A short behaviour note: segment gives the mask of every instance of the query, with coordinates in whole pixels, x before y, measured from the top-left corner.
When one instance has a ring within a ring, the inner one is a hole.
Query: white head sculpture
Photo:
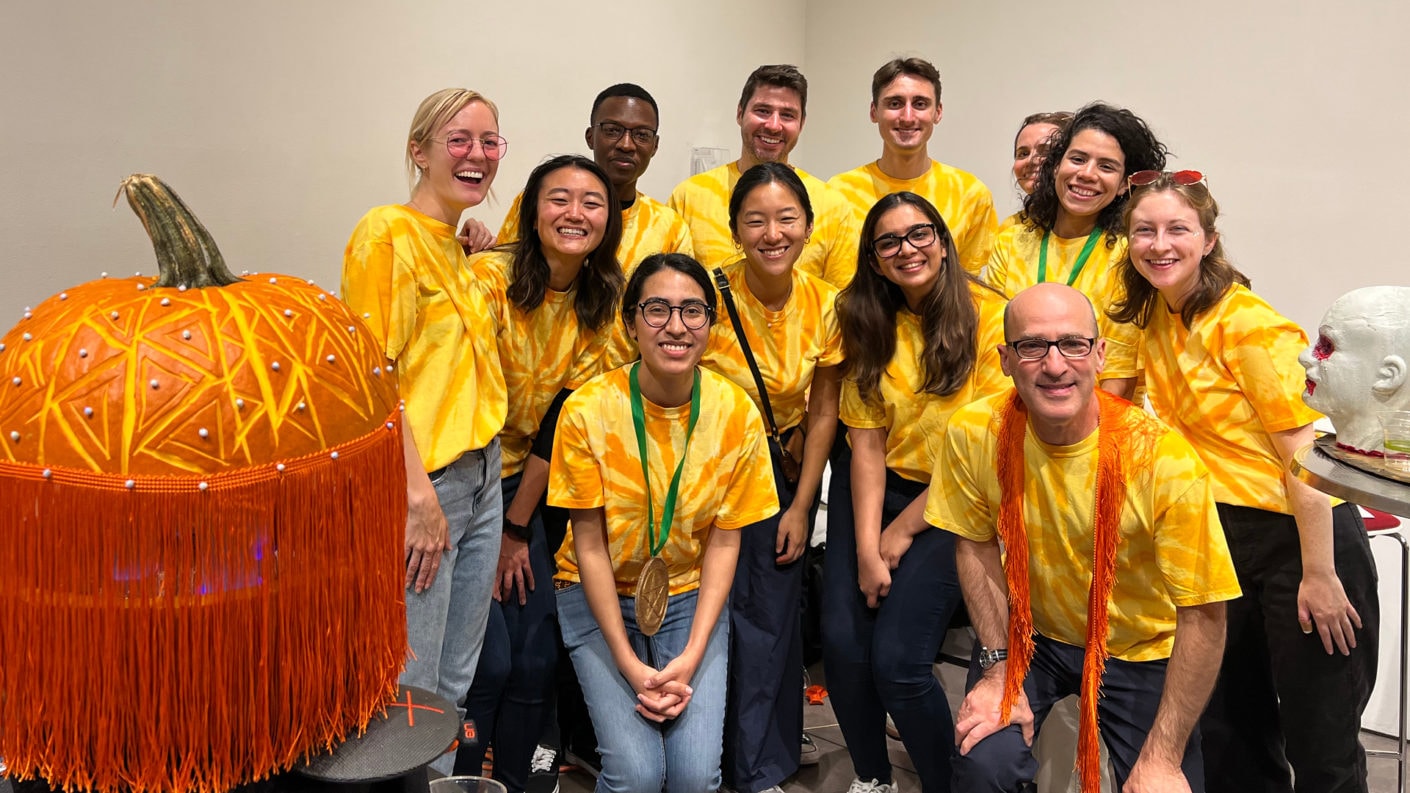
[[[1365,452],[1383,451],[1383,433],[1379,419],[1385,411],[1410,409],[1410,290],[1408,286],[1377,286],[1355,289],[1336,300],[1323,317],[1315,342],[1298,357],[1308,377],[1303,399],[1311,407],[1325,414],[1335,426],[1339,445]]]

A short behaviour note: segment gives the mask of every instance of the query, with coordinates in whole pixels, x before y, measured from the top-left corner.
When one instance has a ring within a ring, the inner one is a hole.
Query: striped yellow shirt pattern
[[[997,221],[991,192],[984,183],[972,174],[937,161],[932,161],[931,168],[922,176],[912,179],[898,179],[885,175],[876,162],[833,176],[827,184],[846,198],[854,208],[856,227],[860,230],[867,214],[878,200],[891,193],[908,191],[924,197],[936,207],[950,229],[963,267],[970,273],[977,276],[989,261],[993,247]]]
[[[455,228],[399,204],[370,209],[354,230],[344,253],[341,298],[366,320],[395,369],[406,418],[426,470],[435,470],[452,462],[465,452],[487,446],[503,428],[507,410],[505,386],[483,294],[474,286]]]
[[[1123,235],[1108,249],[1104,235],[1098,239],[1089,259],[1072,285],[1091,300],[1096,311],[1099,332],[1107,342],[1105,367],[1100,379],[1137,377],[1137,349],[1140,343],[1140,330],[1133,325],[1113,323],[1105,313],[1124,293],[1116,266],[1126,251],[1126,240]],[[985,277],[987,281],[1011,298],[1024,289],[1037,283],[1040,254],[1043,232],[1019,224],[1008,228],[998,235]],[[1052,235],[1049,240],[1047,280],[1066,284],[1087,237],[1067,239]]]
[[[507,418],[501,434],[502,477],[520,472],[547,410],[561,389],[576,386],[605,370],[604,345],[618,321],[614,320],[596,333],[580,325],[574,307],[575,289],[567,292],[546,291],[543,303],[527,314],[507,297],[511,254],[503,251],[488,251],[471,257],[469,265],[488,306],[508,397]]]
[[[669,206],[683,216],[689,226],[697,259],[708,269],[721,266],[739,257],[728,223],[728,208],[731,192],[741,176],[737,164],[731,163],[691,177],[676,186],[669,199]],[[808,194],[815,215],[812,235],[795,266],[840,288],[849,283],[856,267],[859,230],[847,201],[816,178],[795,168]]]
[[[1000,367],[997,349],[1003,342],[1002,315],[1004,300],[992,291],[972,283],[970,289],[980,316],[976,342],[978,354],[976,365],[967,383],[950,396],[943,397],[922,392],[924,376],[918,364],[924,345],[919,318],[908,311],[898,313],[896,350],[879,383],[880,400],[863,401],[854,378],[844,378],[839,416],[845,425],[862,429],[881,428],[887,430],[886,468],[911,481],[930,482],[933,469],[933,456],[930,446],[942,431],[949,414],[959,407],[982,396],[1007,389],[1009,384]]]
[[[701,370],[701,408],[681,477],[673,526],[661,555],[669,567],[671,595],[698,589],[702,557],[712,526],[735,530],[775,514],[779,508],[762,420],[748,395],[719,374]],[[592,379],[566,401],[556,433],[548,489],[548,504],[573,509],[603,508],[618,594],[631,596],[642,565],[650,556],[646,531],[646,494],[631,409],[628,366]],[[658,524],[670,481],[685,445],[690,406],[661,408],[644,399],[652,503]],[[557,580],[580,581],[571,528],[557,556]]]
[[[1108,647],[1113,656],[1131,662],[1168,658],[1173,646],[1176,609],[1237,598],[1240,590],[1213,500],[1209,473],[1190,444],[1154,417],[1132,406],[1129,413],[1136,426],[1123,450],[1126,491],[1115,564],[1116,576],[1108,607],[1109,628]],[[1025,440],[1024,518],[1028,536],[1030,585],[1034,628],[1045,636],[1079,648],[1086,645],[1088,596],[1092,574],[1098,433],[1068,447],[1043,444],[1030,430]],[[925,513],[927,523],[981,543],[995,537],[1002,493],[997,471],[999,414],[1009,393],[1001,393],[955,410],[946,430]]]
[[[837,288],[826,282],[795,269],[793,273],[793,289],[783,308],[778,311],[767,310],[750,291],[745,276],[746,262],[739,261],[724,268],[748,340],[769,394],[771,408],[780,432],[801,423],[807,404],[807,395],[815,368],[839,365],[842,360],[841,336],[835,308]],[[763,411],[756,384],[728,315],[721,303],[718,320],[712,329],[708,347],[701,364],[720,373],[745,390]]]
[[[1211,308],[1196,318],[1191,329],[1185,329],[1178,314],[1169,313],[1161,300],[1143,338],[1144,364],[1150,399],[1158,415],[1190,441],[1212,473],[1215,498],[1220,502],[1290,514],[1282,463],[1269,433],[1299,428],[1321,417],[1301,400],[1306,374],[1296,358],[1309,342],[1302,329],[1278,313],[1260,297],[1237,283]]]

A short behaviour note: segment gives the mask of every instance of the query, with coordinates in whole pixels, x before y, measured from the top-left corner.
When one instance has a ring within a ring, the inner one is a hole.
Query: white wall
[[[483,92],[500,105],[502,133],[511,143],[494,185],[498,200],[471,212],[496,228],[531,168],[547,154],[586,151],[582,138],[594,94],[616,81],[638,81],[661,103],[662,149],[641,186],[661,198],[688,173],[689,145],[739,146],[733,112],[743,80],[759,62],[802,62],[804,46],[803,0],[766,4],[729,0],[703,6],[669,3],[580,3],[558,0],[502,3],[248,0],[240,3],[164,0],[104,3],[63,1],[50,3],[6,3],[0,37],[0,232],[10,279],[0,294],[0,331],[16,322],[23,307],[99,274],[156,270],[140,224],[125,205],[109,209],[121,178],[134,171],[154,172],[171,183],[210,228],[233,269],[284,271],[336,286],[347,237],[361,214],[373,206],[408,199],[402,156],[410,118],[421,98],[445,86],[466,86]],[[741,17],[757,26],[742,30]]]
[[[807,127],[796,160],[819,173],[834,173],[879,156],[880,140],[866,116],[871,73],[897,54],[916,54],[934,61],[942,74],[944,117],[931,144],[934,157],[978,174],[993,190],[1001,217],[1018,206],[1009,170],[1015,128],[1027,113],[1072,108],[1097,98],[1128,107],[1146,119],[1177,156],[1176,165],[1204,170],[1223,211],[1222,225],[1229,253],[1275,307],[1311,331],[1335,296],[1356,287],[1379,283],[1410,284],[1410,258],[1396,236],[1405,225],[1410,159],[1404,155],[1410,110],[1404,79],[1410,74],[1410,53],[1401,40],[1410,26],[1410,5],[1389,0],[1358,0],[1334,5],[1276,0],[1192,0],[1174,5],[1091,0],[1075,2],[890,0],[881,14],[877,6],[838,0],[809,0],[807,33],[808,75],[812,84]]]

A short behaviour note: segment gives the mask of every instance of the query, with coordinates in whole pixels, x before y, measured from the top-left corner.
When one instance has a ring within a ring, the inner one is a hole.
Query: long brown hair
[[[516,306],[527,313],[533,311],[543,302],[550,280],[550,266],[544,254],[537,229],[539,199],[546,177],[557,170],[572,168],[588,172],[602,183],[607,203],[607,221],[601,242],[584,260],[575,282],[574,311],[581,325],[596,332],[611,321],[617,311],[625,280],[617,255],[622,233],[622,216],[612,182],[594,161],[578,155],[561,155],[543,162],[531,172],[522,197],[518,219],[519,239],[512,244],[507,295]]]
[[[923,376],[922,392],[947,396],[962,388],[976,365],[979,316],[969,286],[979,282],[963,270],[950,230],[939,212],[923,197],[905,191],[886,195],[874,205],[863,223],[856,272],[851,283],[838,295],[837,304],[847,372],[856,381],[861,397],[869,402],[879,398],[879,381],[896,352],[897,313],[908,308],[902,289],[883,276],[871,244],[881,217],[899,205],[915,206],[936,228],[945,255],[940,274],[920,306],[919,315],[924,343],[919,362]]]
[[[1228,261],[1215,225],[1218,215],[1218,206],[1204,182],[1188,185],[1176,184],[1168,173],[1163,173],[1160,178],[1146,186],[1136,187],[1123,213],[1123,228],[1129,237],[1132,210],[1145,198],[1159,192],[1175,192],[1195,211],[1205,236],[1216,238],[1211,251],[1201,259],[1198,280],[1182,304],[1179,313],[1184,327],[1189,328],[1197,316],[1214,306],[1235,282],[1250,287],[1251,281]],[[1159,291],[1134,267],[1128,247],[1127,251],[1117,265],[1125,293],[1108,311],[1108,316],[1115,322],[1132,324],[1144,330],[1159,302]]]

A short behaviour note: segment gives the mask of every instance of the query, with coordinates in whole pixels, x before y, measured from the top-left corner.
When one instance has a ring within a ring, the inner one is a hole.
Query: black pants
[[[1220,678],[1201,723],[1209,793],[1290,793],[1346,793],[1367,791],[1365,752],[1359,741],[1360,721],[1375,681],[1380,619],[1375,566],[1361,517],[1355,505],[1345,504],[1333,509],[1335,569],[1364,626],[1356,632],[1357,647],[1347,656],[1325,653],[1319,634],[1303,635],[1298,622],[1297,596],[1302,574],[1300,544],[1292,516],[1251,508],[1218,504],[1218,509],[1244,596],[1228,604],[1228,635]],[[1297,781],[1293,787],[1289,766]]]
[[[1154,721],[1163,690],[1168,660],[1132,662],[1114,658],[1107,658],[1098,705],[1098,725],[1117,779],[1117,790],[1123,788]],[[1030,747],[1024,743],[1020,726],[1011,725],[979,741],[966,756],[954,755],[954,790],[970,793],[1025,793],[1036,790],[1033,781],[1039,769]],[[1079,693],[1085,650],[1035,634],[1035,651],[1024,686],[1034,718],[1035,739],[1054,704],[1067,696]],[[1205,792],[1200,751],[1199,730],[1196,726],[1181,763],[1192,793]],[[980,676],[976,648],[966,687],[971,689]],[[1069,758],[1053,758],[1050,762],[1069,763]]]
[[[804,557],[783,566],[776,563],[775,545],[780,515],[793,504],[794,489],[783,476],[780,462],[774,459],[773,472],[780,505],[780,514],[742,529],[739,557],[730,598],[730,655],[722,772],[724,785],[742,793],[754,793],[779,784],[798,770],[803,722],[803,671],[801,621]],[[810,510],[809,534],[816,505]]]

